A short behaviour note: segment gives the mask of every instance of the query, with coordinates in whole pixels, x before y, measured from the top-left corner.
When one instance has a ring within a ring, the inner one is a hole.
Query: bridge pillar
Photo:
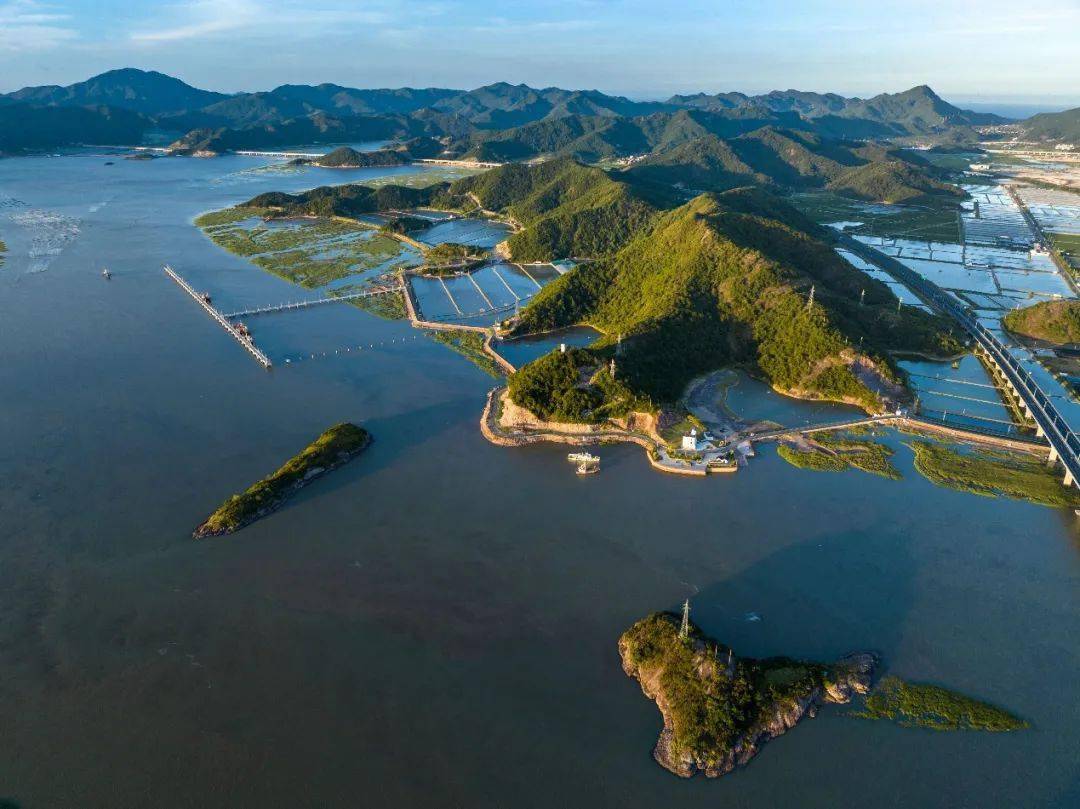
[[[1036,422],[1036,438],[1045,438],[1045,433],[1042,427]]]
[[[1059,456],[1056,450],[1052,444],[1050,447],[1048,459],[1048,464],[1052,465],[1058,460]]]
[[[1066,487],[1070,486],[1075,485],[1076,482],[1069,471],[1066,469],[1063,482]]]

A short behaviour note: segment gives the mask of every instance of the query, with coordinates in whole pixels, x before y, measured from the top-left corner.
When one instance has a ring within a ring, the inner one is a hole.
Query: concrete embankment
[[[526,427],[508,429],[499,423],[499,411],[505,405],[506,388],[496,388],[489,391],[480,422],[481,433],[493,444],[506,447],[517,447],[546,442],[582,446],[607,443],[633,443],[646,450],[646,457],[653,468],[666,473],[695,477],[706,477],[709,471],[704,467],[695,467],[676,461],[665,461],[655,456],[659,448],[657,442],[642,435],[628,431],[605,429],[591,425],[577,424],[556,424],[538,421]]]

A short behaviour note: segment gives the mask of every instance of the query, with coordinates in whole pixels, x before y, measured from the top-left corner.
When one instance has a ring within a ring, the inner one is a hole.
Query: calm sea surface
[[[167,261],[225,310],[295,298],[296,289],[213,246],[191,223],[193,216],[272,189],[290,190],[390,173],[385,170],[267,173],[254,158],[122,160],[79,155],[0,160],[0,236],[13,250],[0,271],[0,797],[20,807],[468,807],[1077,806],[1080,802],[1080,546],[1072,513],[938,489],[912,471],[909,451],[894,434],[902,483],[858,473],[814,474],[787,466],[768,446],[736,477],[697,481],[651,472],[637,447],[603,447],[603,474],[580,479],[565,461],[566,447],[499,448],[484,442],[476,425],[491,378],[411,329],[341,305],[251,320],[257,342],[274,358],[330,353],[264,371],[161,272]],[[746,769],[717,781],[676,779],[650,760],[660,714],[620,669],[615,639],[631,622],[654,610],[675,608],[689,595],[702,628],[746,654],[832,659],[854,649],[877,650],[892,674],[946,685],[998,703],[1031,720],[1033,730],[1013,735],[944,734],[858,721],[833,707],[772,744]],[[269,472],[330,424],[343,419],[366,424],[377,440],[360,459],[300,493],[283,510],[229,538],[195,543],[189,533],[224,497]],[[785,402],[758,392],[771,419]],[[362,345],[365,350],[334,357],[335,347]],[[740,390],[740,414],[755,394]]]

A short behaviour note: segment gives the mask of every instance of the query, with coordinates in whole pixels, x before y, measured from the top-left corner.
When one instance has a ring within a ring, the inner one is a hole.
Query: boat
[[[108,268],[103,268],[102,272],[102,276],[107,280],[111,279],[111,274]]]
[[[576,474],[581,475],[595,474],[599,472],[599,463],[597,458],[594,462],[581,462],[576,469]]]
[[[576,463],[599,463],[600,458],[587,452],[568,453],[567,459],[569,462]]]

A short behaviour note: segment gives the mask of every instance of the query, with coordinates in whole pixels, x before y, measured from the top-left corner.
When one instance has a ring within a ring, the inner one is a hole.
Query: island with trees
[[[689,618],[689,600],[680,615],[668,612],[654,613],[631,626],[617,641],[624,672],[639,683],[644,694],[656,703],[664,722],[652,755],[656,762],[684,779],[699,773],[716,778],[748,763],[768,741],[786,733],[807,717],[813,718],[823,706],[862,702],[846,715],[862,719],[891,720],[903,726],[946,731],[1012,732],[1030,727],[1026,721],[997,706],[935,685],[907,682],[892,675],[873,683],[879,660],[872,652],[853,652],[830,664],[779,657],[760,659],[736,656],[731,647],[707,637]]]
[[[280,508],[291,495],[314,480],[347,463],[367,448],[372,439],[367,430],[350,423],[340,423],[326,430],[307,447],[272,474],[254,484],[242,493],[231,496],[192,532],[195,539],[231,534]]]

